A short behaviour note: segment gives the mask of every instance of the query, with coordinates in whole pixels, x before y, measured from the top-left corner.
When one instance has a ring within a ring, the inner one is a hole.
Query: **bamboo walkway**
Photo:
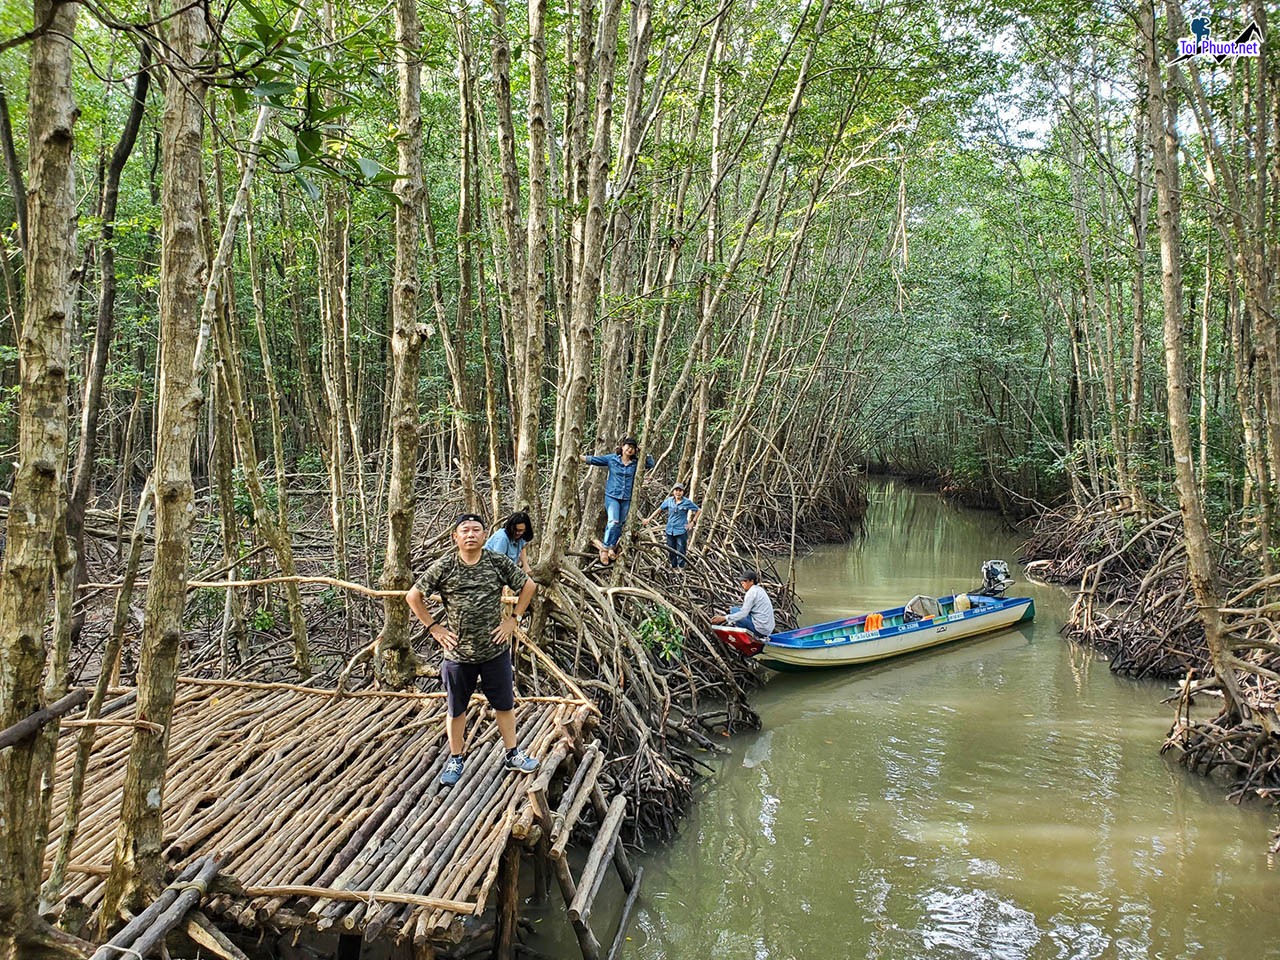
[[[222,857],[221,874],[239,884],[241,891],[217,896],[208,908],[249,927],[301,927],[430,946],[460,942],[464,918],[481,913],[489,903],[508,844],[532,818],[530,792],[537,782],[541,795],[561,758],[582,754],[581,738],[591,707],[579,700],[536,698],[517,702],[520,742],[534,754],[552,760],[540,778],[505,771],[496,727],[481,700],[474,699],[469,714],[468,762],[462,781],[451,790],[436,783],[448,754],[444,733],[445,703],[441,694],[356,692],[345,695],[286,684],[181,680],[169,742],[170,762],[165,802],[165,854],[175,872],[209,853]],[[96,909],[112,853],[132,724],[122,710],[123,725],[101,726],[86,781],[84,811],[64,894]],[[66,735],[60,746],[48,866],[61,828],[75,738]]]

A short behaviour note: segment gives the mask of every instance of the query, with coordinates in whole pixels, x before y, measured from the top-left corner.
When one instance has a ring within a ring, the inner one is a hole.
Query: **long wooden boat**
[[[876,614],[866,614],[775,634],[763,640],[739,628],[718,626],[712,628],[722,640],[740,652],[775,670],[797,671],[864,664],[910,653],[938,645],[995,631],[1034,619],[1034,601],[1030,598],[998,598],[967,593],[970,609],[957,609],[954,596],[938,598],[942,612],[934,617],[907,622],[904,618],[905,606],[878,612],[884,623],[877,629],[865,630],[866,620]]]

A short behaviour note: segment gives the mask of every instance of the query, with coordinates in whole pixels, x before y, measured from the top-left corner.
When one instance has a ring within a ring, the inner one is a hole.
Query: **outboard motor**
[[[1007,588],[1015,582],[1009,573],[1009,568],[1006,561],[998,559],[993,559],[985,562],[981,569],[983,580],[982,587],[976,592],[980,595],[996,598],[1002,598]]]

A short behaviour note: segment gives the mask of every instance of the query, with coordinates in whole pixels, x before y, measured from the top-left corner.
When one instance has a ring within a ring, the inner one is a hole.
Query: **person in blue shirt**
[[[653,522],[663,510],[667,512],[665,535],[671,569],[683,569],[686,564],[689,530],[696,521],[700,508],[695,502],[685,496],[685,486],[681,483],[674,483],[670,494],[646,521]]]
[[[484,549],[507,557],[527,574],[532,572],[525,547],[533,540],[532,522],[527,511],[517,511],[508,518],[504,525],[490,536],[484,544]]]
[[[628,437],[622,440],[614,453],[605,455],[589,455],[584,457],[584,462],[590,466],[608,468],[605,493],[605,502],[607,521],[602,542],[598,543],[601,563],[607,564],[618,557],[618,545],[624,524],[629,512],[635,475],[638,463],[639,446],[636,438]],[[646,469],[652,468],[654,461],[651,455],[645,459]]]

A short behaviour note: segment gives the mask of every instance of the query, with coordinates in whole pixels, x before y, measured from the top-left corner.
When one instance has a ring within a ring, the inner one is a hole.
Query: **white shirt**
[[[740,610],[725,617],[728,622],[740,624],[746,622],[749,617],[757,631],[762,634],[769,635],[775,631],[776,623],[773,606],[765,590],[758,584],[754,584],[746,591]]]

